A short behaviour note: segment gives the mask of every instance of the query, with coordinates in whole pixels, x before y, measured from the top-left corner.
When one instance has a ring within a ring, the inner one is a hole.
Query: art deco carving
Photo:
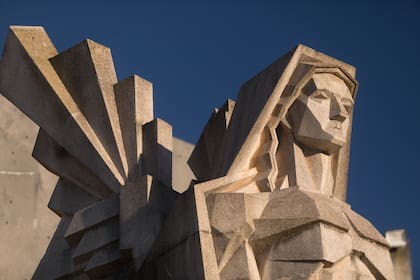
[[[33,279],[93,279],[104,277],[113,279],[394,279],[388,244],[378,231],[365,219],[353,211],[346,202],[347,176],[353,107],[357,86],[354,67],[301,45],[275,62],[242,86],[236,102],[229,100],[212,114],[189,160],[189,164],[197,179],[192,181],[188,190],[181,195],[172,189],[172,168],[171,164],[172,134],[170,124],[153,117],[152,84],[136,75],[118,83],[109,49],[89,40],[58,54],[44,30],[39,27],[11,27],[0,65],[0,91],[39,125],[40,129],[33,153],[35,158],[60,178],[48,207],[61,216],[61,221]]]

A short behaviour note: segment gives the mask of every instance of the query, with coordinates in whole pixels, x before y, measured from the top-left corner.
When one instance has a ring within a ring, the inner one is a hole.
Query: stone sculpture
[[[42,27],[11,27],[0,64],[0,91],[40,126],[33,154],[36,159],[60,178],[48,206],[62,219],[49,246],[34,275],[34,279],[267,279],[394,279],[388,244],[378,231],[365,219],[353,211],[346,202],[347,176],[353,105],[357,87],[354,67],[301,45],[282,57],[242,86],[236,102],[229,100],[211,116],[188,162],[196,177],[186,192],[180,194],[172,189],[171,154],[173,137],[170,124],[153,117],[152,84],[136,75],[118,83],[109,49],[88,39],[59,55]]]
[[[411,263],[410,248],[410,243],[407,237],[405,230],[401,229],[397,230],[393,230],[385,232],[385,237],[389,244],[391,248],[390,252],[393,264],[395,280],[412,280],[413,278]]]

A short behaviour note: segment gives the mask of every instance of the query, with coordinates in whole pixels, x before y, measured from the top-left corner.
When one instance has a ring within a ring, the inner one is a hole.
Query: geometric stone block
[[[159,236],[159,241],[157,241],[153,249],[152,256],[156,255],[156,256],[172,248],[200,230],[199,226],[195,201],[195,189],[188,189],[183,195],[176,199],[171,210],[164,223]],[[209,226],[202,230],[205,231],[210,232],[210,228]]]
[[[147,261],[143,266],[141,274],[145,279],[167,279],[172,276],[175,279],[220,279],[219,276],[212,238],[205,201],[204,194],[200,191],[194,188],[190,188],[181,196],[176,200],[164,222]],[[160,267],[164,264],[166,268],[164,271]]]
[[[194,145],[183,140],[175,137],[173,137],[172,165],[172,183],[173,189],[179,193],[185,192],[191,184],[192,180],[196,179],[190,167],[187,162],[194,148]]]
[[[48,207],[58,215],[60,216],[67,215],[72,215],[81,209],[91,205],[100,200],[86,192],[82,189],[68,181],[66,179],[60,178],[56,185],[56,186],[48,204]]]
[[[149,175],[141,177],[138,183],[130,183],[122,188],[120,195],[120,248],[122,253],[130,255],[133,259],[136,270],[140,269],[145,259],[150,252],[153,244],[160,231],[162,224],[169,212],[177,195],[175,191],[164,185]]]
[[[201,181],[213,179],[213,172],[220,159],[216,158],[219,154],[219,151],[222,147],[226,130],[229,124],[230,120],[235,104],[234,100],[228,99],[220,109],[215,109],[203,130],[201,135],[188,161],[189,165],[191,166],[195,176]]]
[[[204,266],[203,254],[206,254],[206,250],[200,249],[205,239],[211,238],[210,233],[195,233],[184,240],[177,246],[173,247],[169,250],[160,254],[144,265],[140,274],[142,278],[141,279],[207,279],[221,280],[216,266]],[[165,269],[161,269],[164,265]]]
[[[97,136],[92,129],[55,71],[48,59],[58,54],[43,27],[11,27],[3,53],[0,65],[0,91],[52,137],[56,141],[73,156],[90,169],[115,191],[124,181],[115,164],[110,158]]]
[[[349,232],[353,240],[353,251],[359,256],[361,260],[376,278],[374,279],[394,279],[394,272],[391,257],[389,251],[389,247],[384,245],[377,241],[372,242],[371,238],[362,237],[353,225]]]
[[[394,268],[395,278],[397,280],[409,280],[413,279],[412,272],[410,250],[409,241],[407,237],[406,232],[403,228],[399,230],[395,230],[387,231],[385,235],[387,240],[390,244],[390,248],[391,256]]]
[[[292,232],[282,238],[272,247],[269,259],[275,261],[293,261],[297,260],[302,261],[321,261],[329,263],[334,263],[345,256],[349,255],[352,250],[352,240],[350,236],[339,231],[327,225],[321,224],[316,224],[312,226],[309,226],[298,233]],[[329,244],[340,244],[340,246],[333,247]]]
[[[244,198],[245,194],[241,193],[236,194],[234,193],[220,193],[216,194],[211,194],[207,197],[207,201],[210,202],[208,208],[211,226],[218,231],[228,236],[232,236],[241,231],[243,228],[248,226],[246,217],[245,200]]]
[[[75,213],[72,219],[68,229],[66,232],[65,237],[69,243],[74,244],[79,241],[83,234],[85,232],[95,226],[118,215],[119,209],[119,198],[117,194],[108,199],[103,201],[98,202],[94,204]]]
[[[78,244],[72,256],[75,262],[79,263],[89,259],[90,255],[95,251],[113,242],[118,240],[118,230],[119,226],[117,217],[107,221],[100,226],[85,233]]]
[[[129,250],[133,248],[138,241],[138,237],[142,227],[148,226],[141,223],[138,218],[140,211],[145,211],[144,209],[149,201],[152,187],[153,176],[147,175],[140,178],[137,183],[128,183],[120,190],[120,208],[119,212],[120,234],[120,250]]]
[[[356,274],[359,279],[367,279],[365,280],[374,279],[379,279],[371,272],[363,261],[355,255],[349,255],[339,261],[330,267],[323,269],[319,274],[320,279],[334,279],[353,280]]]
[[[32,156],[46,168],[52,172],[69,181],[94,196],[100,198],[104,198],[108,197],[114,193],[114,190],[104,183],[94,174],[79,161],[68,153],[63,147],[59,146],[57,142],[47,134],[45,130],[40,129],[33,149]]]
[[[76,268],[71,257],[72,253],[71,248],[65,250],[56,252],[44,257],[41,261],[36,270],[32,278],[32,279],[36,280],[53,279],[57,279],[69,276],[73,273]]]
[[[245,244],[237,249],[234,253],[232,257],[229,262],[223,266],[219,266],[220,268],[220,278],[224,280],[245,279],[249,279],[256,280],[260,279],[260,277],[257,265],[255,261],[255,257],[249,244]]]
[[[50,63],[72,97],[94,132],[97,136],[121,175],[125,178],[127,169],[127,164],[124,146],[122,140],[119,118],[117,111],[113,86],[117,80],[110,49],[91,40],[86,40],[69,49],[64,51],[49,59]]]
[[[121,261],[121,257],[117,241],[102,248],[93,254],[86,266],[85,270],[91,279],[99,279],[109,274],[113,271],[118,269],[119,264]]]
[[[270,251],[269,260],[282,262],[287,261],[323,261],[324,259],[323,255],[323,251],[321,229],[321,225],[317,224],[303,229],[297,234],[295,233],[287,235],[287,234],[283,237],[277,242],[271,245],[272,246]]]
[[[65,232],[66,232],[71,221],[71,216],[63,215],[65,216],[62,216],[58,225],[51,239],[51,241],[45,253],[44,257],[46,257],[56,252],[63,251],[67,249],[71,248],[68,243],[64,238]]]
[[[261,273],[262,277],[260,278],[263,280],[279,279],[283,280],[290,279],[302,280],[307,279],[318,279],[314,277],[318,271],[322,269],[324,265],[322,262],[298,262],[300,261],[292,262],[284,262],[268,260],[267,261]],[[345,279],[337,278],[339,279],[329,278],[318,278],[320,279],[349,280],[351,279]]]
[[[173,145],[172,141],[172,127],[164,121],[160,119],[154,119],[154,120],[143,125],[143,155],[142,164],[143,175],[149,174],[168,187],[172,187],[172,149]]]
[[[383,237],[381,233],[380,234],[373,225],[367,220],[353,211],[349,210],[345,213],[348,218],[352,224],[358,234],[363,237],[366,238],[383,245],[383,246],[388,247],[389,245],[385,238]]]
[[[279,234],[287,230],[317,221],[323,221],[345,231],[350,228],[350,224],[346,219],[342,210],[343,205],[322,195],[314,193],[303,191],[297,188],[292,187],[282,190],[278,190],[271,193],[269,201],[262,212],[261,216],[254,223],[259,225],[254,231],[252,239],[260,239],[270,235]]]
[[[122,137],[126,152],[128,168],[128,181],[131,182],[136,180],[139,175],[141,162],[140,157],[143,151],[142,125],[153,120],[153,87],[152,83],[136,75],[134,75],[114,85],[116,103],[120,120]]]

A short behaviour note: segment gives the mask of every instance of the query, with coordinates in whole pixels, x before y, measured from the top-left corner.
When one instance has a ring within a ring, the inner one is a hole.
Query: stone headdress
[[[259,173],[258,188],[238,184],[236,191],[240,189],[245,192],[272,191],[279,187],[278,168],[276,161],[276,151],[278,144],[276,129],[281,121],[285,121],[287,112],[311,77],[316,73],[330,73],[342,79],[348,87],[354,99],[357,89],[357,84],[354,67],[302,45],[298,45],[295,49],[280,58],[242,86],[235,104],[232,100],[228,100],[222,108],[214,113],[208,122],[190,159],[190,164],[199,181],[220,177],[257,168]],[[347,135],[346,145],[333,158],[335,175],[333,196],[345,201],[346,193],[352,113],[349,118],[350,126]]]

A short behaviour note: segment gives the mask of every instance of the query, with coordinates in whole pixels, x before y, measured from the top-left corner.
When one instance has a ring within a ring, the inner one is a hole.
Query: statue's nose
[[[342,122],[348,117],[348,113],[344,106],[342,102],[336,98],[332,98],[331,100],[330,117],[331,120],[336,120]]]

